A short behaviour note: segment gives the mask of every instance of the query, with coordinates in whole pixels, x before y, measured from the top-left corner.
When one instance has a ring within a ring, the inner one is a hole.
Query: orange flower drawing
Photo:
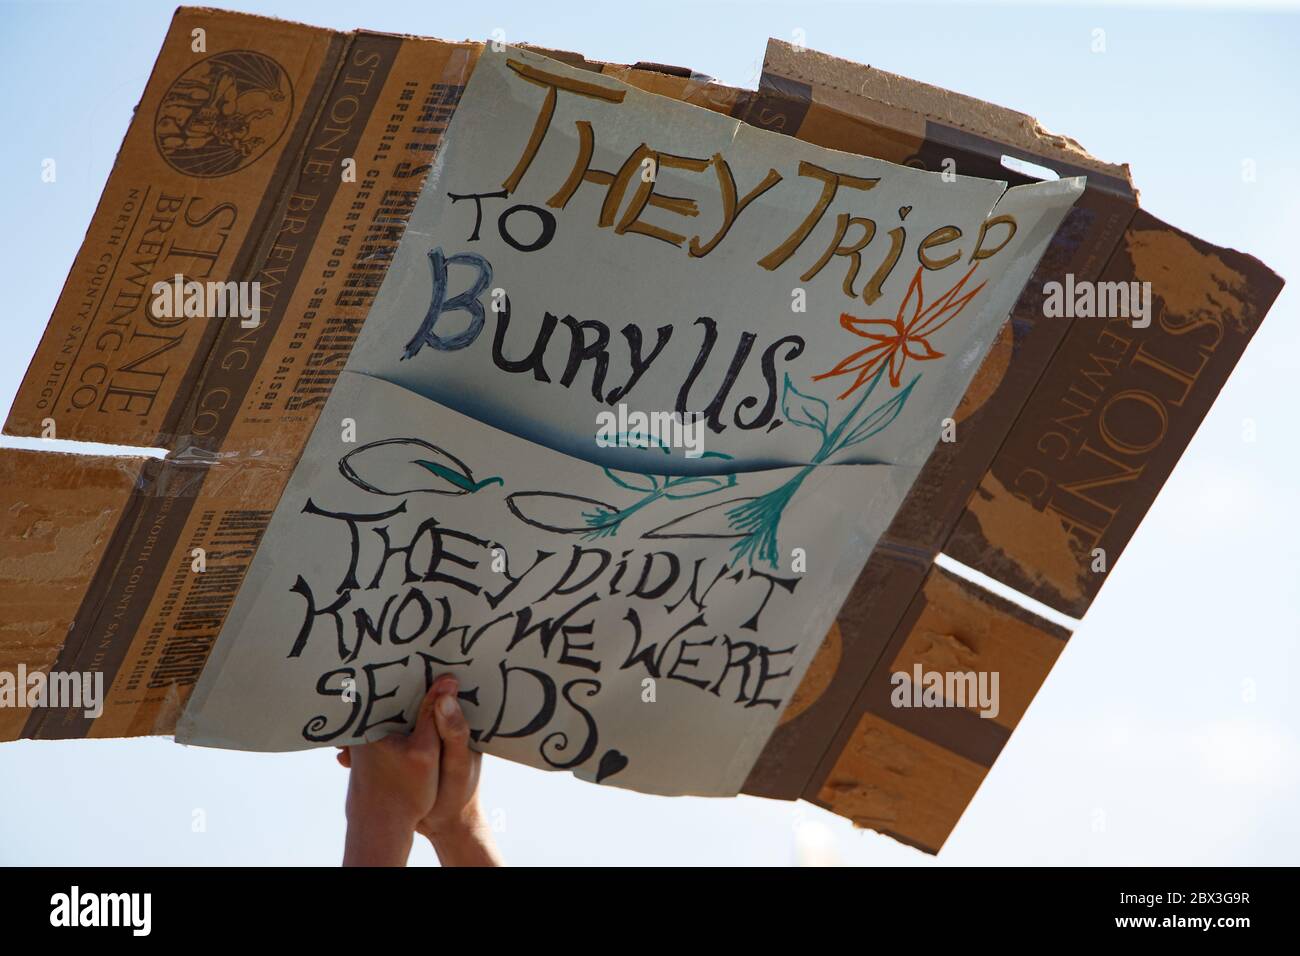
[[[986,281],[968,292],[962,290],[977,266],[973,266],[947,292],[925,307],[922,279],[923,269],[919,265],[895,319],[862,319],[843,312],[839,322],[846,330],[873,341],[871,345],[848,356],[827,372],[812,376],[813,380],[857,373],[853,384],[837,398],[844,399],[869,380],[883,365],[888,364],[890,384],[897,389],[906,360],[926,361],[944,357],[930,343],[928,338],[960,314],[968,302],[982,290]],[[905,320],[910,310],[911,320]]]

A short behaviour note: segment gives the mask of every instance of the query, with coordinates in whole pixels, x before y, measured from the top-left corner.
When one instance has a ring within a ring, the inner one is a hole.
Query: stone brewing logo
[[[155,141],[162,156],[176,170],[186,175],[208,178],[224,176],[252,164],[275,144],[287,127],[293,112],[293,91],[287,74],[276,61],[261,53],[240,50],[218,53],[193,65],[175,80],[162,99],[155,118]]]

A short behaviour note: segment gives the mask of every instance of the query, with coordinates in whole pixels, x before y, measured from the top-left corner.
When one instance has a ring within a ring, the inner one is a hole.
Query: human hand
[[[417,825],[417,830],[431,842],[442,864],[446,866],[500,866],[501,861],[479,803],[478,792],[482,754],[470,748],[469,727],[458,700],[459,685],[457,679],[448,675],[436,679],[432,688],[437,701],[435,710],[438,729],[442,742],[438,790],[434,804]]]
[[[343,865],[403,865],[409,853],[416,825],[434,804],[437,794],[441,746],[435,715],[437,698],[433,687],[421,701],[414,730],[408,735],[393,734],[371,743],[344,747],[338,754],[339,763],[351,770],[346,801],[347,832]]]
[[[375,743],[345,748],[338,753],[339,764],[352,769],[348,800],[349,837],[344,863],[401,865],[408,855],[414,830],[429,838],[443,865],[501,865],[479,805],[477,791],[482,756],[469,748],[469,727],[457,699],[459,684],[455,677],[446,674],[434,681],[422,702],[414,731],[408,736],[393,735]]]

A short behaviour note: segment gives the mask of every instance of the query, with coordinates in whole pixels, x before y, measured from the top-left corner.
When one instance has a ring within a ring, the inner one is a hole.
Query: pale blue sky
[[[1300,732],[1296,637],[1300,631],[1300,428],[1291,389],[1300,377],[1300,337],[1293,286],[1279,300],[1080,629],[948,843],[939,863],[1300,863]],[[1252,252],[1294,283],[1300,281],[1294,222],[1300,215],[1300,138],[1295,120],[1300,82],[1300,18],[1282,5],[1084,5],[662,2],[607,7],[597,23],[589,3],[360,4],[262,0],[221,5],[327,26],[482,39],[500,27],[509,42],[535,42],[613,61],[649,60],[686,65],[733,85],[755,84],[766,38],[802,32],[809,46],[1028,112],[1106,160],[1130,163],[1146,210],[1214,242]],[[0,863],[336,863],[342,851],[344,774],[328,752],[273,756],[207,751],[149,740],[0,744]],[[68,272],[176,3],[0,3],[0,170],[0,286],[5,292],[0,359],[0,409],[7,409]],[[724,801],[654,798],[602,788],[487,758],[482,793],[506,857],[513,863],[789,864],[801,845],[859,864],[931,863],[929,858],[811,807],[745,798]],[[41,160],[58,160],[57,183],[40,182]],[[1090,52],[1094,28],[1106,30],[1106,53]],[[1255,160],[1256,182],[1241,180],[1244,159]],[[206,833],[191,830],[195,809],[206,813]],[[1243,441],[1245,419],[1253,419],[1258,437]]]

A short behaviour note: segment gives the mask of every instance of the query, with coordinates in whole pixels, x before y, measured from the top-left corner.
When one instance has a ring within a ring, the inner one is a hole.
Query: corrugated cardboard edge
[[[769,39],[764,61],[764,73],[814,86],[828,98],[828,106],[835,110],[840,104],[840,95],[846,98],[846,114],[862,111],[862,100],[872,101],[885,110],[898,110],[897,115],[889,117],[896,129],[915,128],[918,118],[1001,142],[1010,150],[1029,153],[1121,181],[1133,188],[1128,164],[1112,164],[1096,158],[1070,137],[1049,132],[1032,116],[959,93],[775,39]]]
[[[147,459],[130,456],[90,456],[0,448],[0,538],[5,542],[0,558],[0,591],[5,609],[0,624],[0,671],[10,676],[18,687],[24,673],[49,673],[65,641],[97,566],[110,551],[120,518],[139,481]],[[32,709],[17,706],[17,700],[0,705],[0,740],[17,738]]]
[[[247,18],[223,11],[181,7],[176,11],[141,103],[161,102],[174,80],[188,71],[184,61],[175,64],[178,48],[189,49],[191,30],[200,25],[213,37],[214,57],[227,49],[244,50],[273,23],[280,36],[291,32],[290,48],[302,58],[302,71],[312,80],[293,89],[294,112],[285,118],[285,142],[273,167],[264,168],[252,193],[216,179],[195,178],[184,186],[186,193],[216,195],[238,213],[238,202],[252,207],[253,214],[234,254],[213,261],[216,280],[252,281],[275,239],[289,196],[288,184],[299,168],[326,95],[339,73],[347,45],[343,35],[266,18]],[[115,536],[120,552],[106,555],[89,585],[82,607],[54,666],[63,671],[102,670],[111,683],[132,642],[138,641],[141,619],[175,552],[184,520],[202,484],[203,461],[150,462],[150,482],[128,502]],[[189,453],[190,439],[177,433],[194,396],[203,389],[217,342],[239,328],[238,320],[204,321],[189,345],[184,369],[162,417],[151,407],[142,422],[125,414],[98,422],[90,429],[59,431],[62,438],[96,437],[123,444],[160,444]],[[119,156],[105,190],[105,197],[118,195],[132,179],[176,180],[176,168],[141,141],[152,133],[153,117],[138,110],[123,140],[141,155]],[[91,724],[80,712],[47,709],[33,714],[23,731],[29,737],[83,736]],[[57,338],[66,319],[61,300],[45,336]],[[267,46],[283,56],[282,46]],[[17,401],[10,422],[20,413]],[[77,262],[88,254],[84,245]],[[190,67],[208,57],[196,57]]]

